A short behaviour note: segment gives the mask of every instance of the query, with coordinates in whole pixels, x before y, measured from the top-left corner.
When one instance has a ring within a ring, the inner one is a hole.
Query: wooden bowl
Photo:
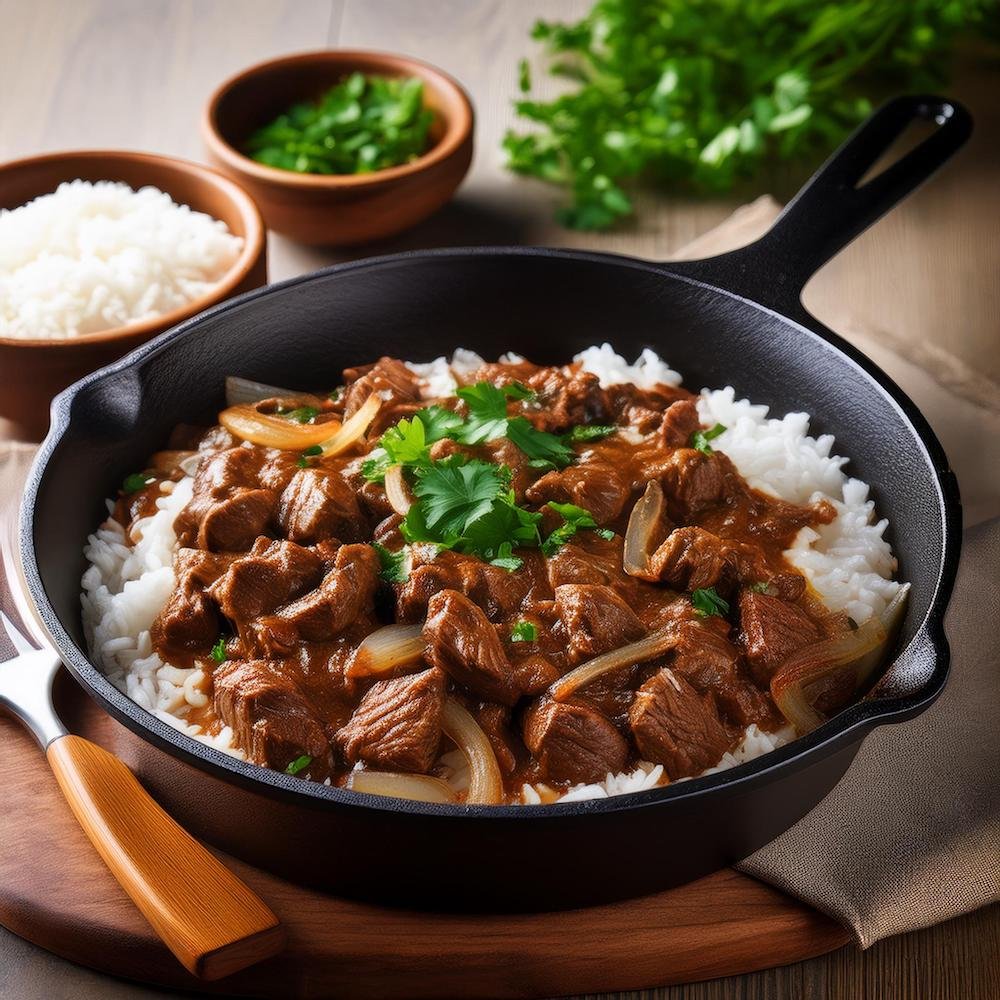
[[[222,84],[211,97],[202,116],[202,134],[213,163],[236,180],[255,198],[270,228],[305,244],[330,246],[360,244],[393,235],[426,218],[449,200],[469,169],[473,148],[473,109],[467,94],[453,78],[427,63],[407,57],[367,51],[327,50],[298,54],[255,65]],[[355,70],[370,75],[419,77],[424,83],[425,104],[435,112],[429,151],[410,163],[366,174],[336,175],[301,174],[260,164],[240,152],[249,135],[299,101],[314,99]]]
[[[122,357],[138,345],[203,310],[233,296],[266,284],[266,234],[263,221],[253,201],[234,183],[208,167],[178,159],[142,153],[107,151],[72,151],[16,160],[0,166],[0,208],[14,209],[39,196],[53,192],[61,182],[79,179],[95,182],[101,180],[122,181],[135,188],[150,184],[169,194],[172,199],[223,221],[232,233],[243,238],[244,246],[234,265],[210,292],[182,307],[153,318],[130,325],[63,339],[25,339],[0,337],[0,417],[12,422],[7,433],[26,440],[41,440],[48,427],[50,401],[54,395],[83,376]]]

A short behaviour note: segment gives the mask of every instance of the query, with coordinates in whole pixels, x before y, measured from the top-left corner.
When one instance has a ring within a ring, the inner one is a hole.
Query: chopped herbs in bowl
[[[298,103],[251,135],[243,148],[251,158],[268,166],[300,173],[335,175],[368,173],[408,163],[425,153],[429,147],[433,112],[424,106],[424,83],[416,77],[384,77],[354,72],[324,93],[317,101]]]

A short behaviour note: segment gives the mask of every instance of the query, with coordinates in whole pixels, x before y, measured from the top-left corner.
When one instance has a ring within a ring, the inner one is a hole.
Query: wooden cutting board
[[[14,720],[0,717],[0,923],[29,940],[72,961],[119,976],[167,986],[256,997],[527,997],[631,989],[732,975],[806,959],[846,944],[849,936],[838,924],[771,888],[728,869],[668,892],[623,903],[549,914],[469,915],[406,911],[347,901],[297,886],[227,856],[219,855],[270,904],[289,930],[286,953],[216,984],[201,984],[178,965],[104,867],[64,803],[40,751]],[[67,676],[56,693],[60,712],[71,730],[107,746],[116,723],[100,710]],[[334,843],[317,849],[337,850]]]

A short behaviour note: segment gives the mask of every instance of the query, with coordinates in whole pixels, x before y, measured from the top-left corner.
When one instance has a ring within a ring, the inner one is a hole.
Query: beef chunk
[[[345,419],[353,415],[367,400],[372,393],[378,393],[383,399],[382,411],[389,410],[398,404],[418,403],[421,398],[419,379],[402,361],[384,356],[374,364],[345,369],[343,374],[345,389],[342,400]]]
[[[253,627],[255,647],[272,656],[288,655],[299,642],[320,642],[332,639],[354,623],[370,615],[380,568],[378,556],[371,546],[362,544],[342,545],[337,551],[333,568],[328,571],[317,588],[294,601],[275,613],[258,618]]]
[[[365,694],[348,723],[337,732],[335,738],[345,757],[351,763],[362,761],[379,769],[422,773],[430,770],[436,758],[441,737],[441,722],[446,681],[439,670],[432,668],[422,672],[377,682]]]
[[[507,658],[497,633],[480,608],[456,590],[443,590],[433,596],[427,604],[428,616],[422,632],[428,646],[425,659],[483,698],[506,705],[514,705],[521,693],[516,681],[516,676]]]
[[[396,604],[397,620],[404,623],[416,623],[426,618],[428,603],[433,596],[443,590],[464,590],[459,560],[450,558],[451,554],[437,551],[436,547],[416,545],[411,550],[412,562],[408,579],[397,589]]]
[[[622,545],[619,538],[607,542],[596,535],[588,532],[574,537],[545,560],[549,585],[554,589],[563,584],[612,584],[621,579]]]
[[[236,742],[253,762],[281,769],[303,753],[317,759],[325,757],[329,751],[329,744],[322,725],[295,682],[272,665],[261,661],[229,661],[215,670],[213,678],[215,708],[222,721],[232,728]]]
[[[723,539],[704,529],[692,526],[674,529],[650,557],[649,569],[654,576],[676,588],[690,591],[716,586],[728,587],[734,580],[757,579],[766,571],[761,553],[751,546]]]
[[[766,695],[755,686],[745,674],[740,651],[728,638],[729,624],[714,616],[710,618],[682,624],[678,629],[679,640],[670,666],[676,676],[684,678],[701,694],[711,693],[723,715],[735,725],[744,728],[752,723],[764,723],[769,721],[773,714]]]
[[[476,720],[488,738],[502,772],[508,776],[513,773],[519,761],[525,754],[523,746],[510,727],[510,709],[490,702],[484,702],[475,709],[474,713]]]
[[[561,470],[548,472],[527,489],[526,496],[531,502],[540,506],[550,501],[575,504],[589,511],[597,523],[603,525],[613,521],[621,512],[629,495],[629,490],[624,478],[611,464],[599,461],[590,461]]]
[[[665,667],[642,685],[637,692],[629,713],[629,721],[640,756],[654,763],[661,763],[672,780],[695,775],[716,764],[733,743],[721,721],[710,696],[701,696],[686,680]]]
[[[725,469],[714,454],[707,455],[697,450],[688,448],[677,448],[662,464],[659,471],[669,516],[675,521],[684,522],[721,501],[725,493]]]
[[[338,472],[317,468],[297,470],[281,494],[278,506],[278,523],[282,531],[290,540],[304,544],[313,544],[325,539],[337,538],[343,541],[358,541],[367,534],[367,526],[361,514],[355,493]]]
[[[669,405],[665,411],[659,429],[659,439],[666,446],[672,448],[682,448],[686,447],[693,433],[699,429],[700,423],[695,400],[691,399],[677,401]]]
[[[599,378],[591,373],[556,367],[544,367],[539,369],[527,377],[526,384],[538,394],[531,410],[525,410],[525,414],[539,429],[555,432],[567,431],[574,425],[607,421],[610,411],[607,393],[600,387]],[[504,381],[510,381],[509,375]]]
[[[549,659],[542,655],[537,654],[526,657],[513,663],[517,686],[523,694],[530,696],[541,694],[561,676],[561,672]]]
[[[217,554],[195,549],[179,549],[174,559],[174,568],[177,584],[166,605],[151,626],[151,639],[156,648],[203,650],[216,642],[220,632],[220,623],[215,606],[206,593],[206,588],[225,572],[234,557],[229,554]]]
[[[767,594],[746,590],[739,596],[740,620],[747,657],[756,680],[762,685],[767,685],[774,673],[789,656],[802,647],[818,641],[823,637],[819,628],[798,606]]]
[[[593,708],[579,703],[542,701],[530,707],[524,721],[524,742],[539,763],[543,777],[554,781],[574,783],[603,781],[609,773],[616,774],[623,770],[628,756],[628,745],[614,725]]]
[[[263,614],[271,612],[317,584],[322,574],[322,559],[314,552],[288,541],[274,541],[261,537],[256,541],[248,554],[235,559],[224,574],[212,586],[211,595],[227,618],[235,623],[241,636],[247,637],[251,622]]]
[[[298,462],[300,457],[297,453],[291,451],[275,449],[266,449],[264,460],[258,475],[259,486],[274,491],[279,495],[285,490],[291,480],[300,469]]]
[[[200,464],[194,483],[192,499],[175,520],[174,527],[181,545],[217,551],[245,551],[272,521],[277,501],[276,493],[259,487],[259,474],[263,461],[263,452],[253,447],[241,446],[214,453]]]
[[[589,584],[564,584],[555,588],[555,598],[560,618],[568,635],[571,657],[577,662],[620,647],[644,635],[645,629],[630,606],[608,586]]]
[[[482,445],[482,449],[490,462],[498,465],[505,466],[511,470],[511,485],[518,503],[522,502],[529,485],[536,474],[529,464],[529,458],[512,440],[502,437]],[[437,447],[447,443],[447,439],[432,446],[432,458]]]

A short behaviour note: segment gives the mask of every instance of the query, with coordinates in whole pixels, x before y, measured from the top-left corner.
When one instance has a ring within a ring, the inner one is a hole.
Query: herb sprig
[[[577,23],[536,22],[531,36],[545,47],[551,74],[569,81],[572,88],[550,101],[532,99],[529,66],[523,59],[518,71],[522,98],[515,103],[517,114],[536,127],[530,132],[508,131],[503,143],[511,170],[563,187],[569,196],[558,217],[566,225],[581,229],[605,229],[634,210],[626,183],[642,175],[666,185],[711,192],[725,190],[775,159],[813,159],[829,150],[872,111],[873,101],[893,92],[935,92],[946,82],[951,52],[959,32],[996,32],[998,20],[995,0],[908,0],[904,2],[809,3],[802,0],[744,0],[738,3],[691,3],[684,0],[598,0]]]
[[[695,609],[696,613],[702,617],[717,616],[723,617],[729,613],[730,607],[729,603],[719,595],[714,587],[695,589],[691,595],[691,602]]]

